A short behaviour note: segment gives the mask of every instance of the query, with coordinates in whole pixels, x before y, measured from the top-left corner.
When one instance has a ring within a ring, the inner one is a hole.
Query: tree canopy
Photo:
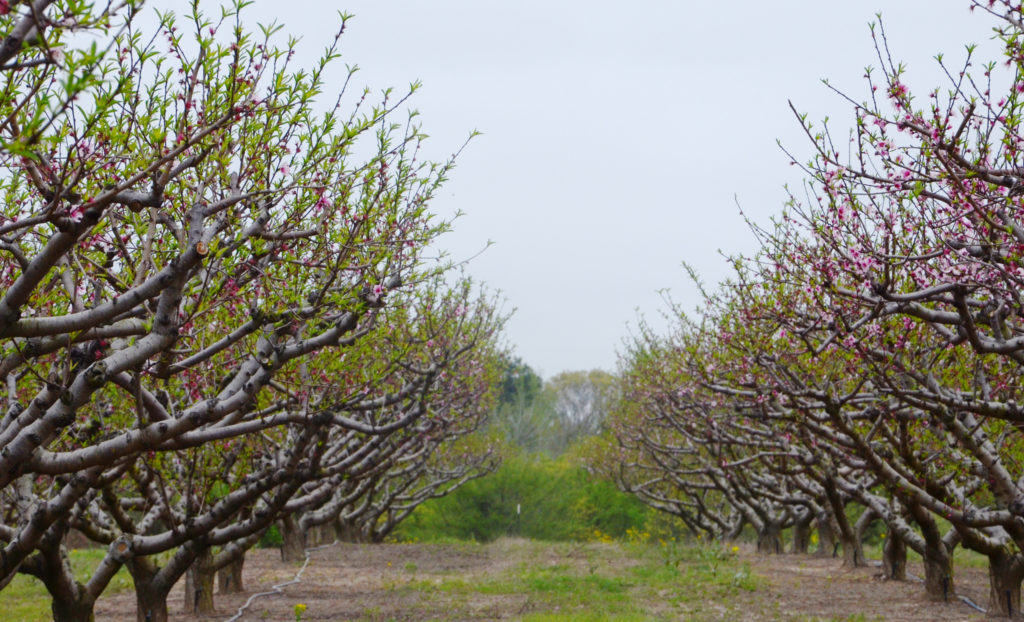
[[[140,621],[166,620],[166,593],[186,572],[191,583],[189,608],[212,608],[211,573],[239,560],[273,523],[300,519],[312,525],[370,517],[360,528],[376,534],[420,502],[493,469],[493,448],[463,440],[489,412],[503,314],[498,300],[424,254],[451,224],[430,212],[431,201],[455,163],[423,158],[424,135],[406,102],[417,88],[375,94],[352,87],[352,68],[339,86],[330,78],[348,16],[339,16],[337,35],[312,66],[297,67],[294,44],[271,28],[247,29],[243,1],[206,13],[198,1],[160,17],[155,31],[137,25],[142,2],[99,4],[39,0],[0,6],[0,117],[0,190],[4,202],[0,222],[0,365],[6,388],[0,422],[0,586],[22,571],[46,583],[57,620],[91,620],[93,603],[121,565],[133,573]],[[72,528],[108,548],[108,555],[86,582],[74,578],[64,544]]]

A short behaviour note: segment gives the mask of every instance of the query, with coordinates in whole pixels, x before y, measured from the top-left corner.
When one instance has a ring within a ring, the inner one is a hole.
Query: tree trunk
[[[375,526],[371,526],[369,530],[368,539],[372,542],[377,544],[382,543],[398,524],[398,522],[393,522],[389,520],[387,523],[379,523]]]
[[[796,522],[793,529],[792,553],[803,554],[808,553],[810,544],[812,515]]]
[[[948,601],[956,596],[952,561],[954,548],[959,541],[959,536],[950,542],[943,538],[935,521],[934,515],[919,504],[904,502],[905,506],[910,515],[919,526],[925,547],[919,552],[923,560],[926,597],[934,601]],[[956,535],[956,531],[949,531],[950,536]]]
[[[926,595],[930,600],[938,600],[947,601],[955,595],[952,568],[952,556],[944,544],[940,543],[936,546],[926,546],[922,556],[925,576],[924,580]]]
[[[306,545],[310,547],[315,547],[321,545],[322,536],[320,526],[316,525],[306,530]]]
[[[236,593],[244,592],[243,569],[245,558],[244,554],[239,558],[223,567],[218,572],[218,586],[220,594]]]
[[[342,542],[357,543],[363,543],[367,540],[365,536],[355,523],[347,522],[337,519],[334,524],[335,534],[337,539]]]
[[[213,590],[216,571],[213,565],[213,559],[212,552],[208,549],[204,549],[193,562],[186,572],[184,613],[189,614],[212,613],[214,609]]]
[[[168,622],[167,591],[158,588],[152,585],[140,585],[136,580],[135,587],[137,610],[137,622]]]
[[[29,573],[42,580],[51,598],[51,613],[55,622],[94,622],[94,614],[95,598],[89,596],[84,586],[75,579],[64,549],[60,547],[44,547],[40,548],[36,556],[23,564],[23,570],[35,561],[34,568]]]
[[[990,597],[988,611],[990,616],[1005,617],[1021,617],[1020,602],[1021,583],[1024,578],[1024,564],[1016,563],[1020,561],[1017,557],[1005,554],[989,555]]]
[[[758,534],[757,549],[759,553],[766,554],[778,554],[782,553],[782,547],[781,528],[779,524],[775,522],[770,522],[765,524],[764,528]]]
[[[305,556],[305,540],[304,535],[301,531],[298,524],[293,516],[289,515],[278,521],[278,527],[282,538],[281,553],[282,561],[287,562],[295,562],[302,561]]]
[[[128,561],[126,565],[132,575],[135,588],[137,611],[137,622],[168,622],[167,598],[170,588],[160,584],[156,579],[156,568],[148,558],[137,558]]]
[[[843,565],[852,567],[865,566],[867,563],[860,540],[855,535],[848,537],[842,533],[840,539],[843,552]]]
[[[834,482],[831,478],[827,478],[822,483],[828,505],[837,528],[837,534],[843,550],[843,565],[855,567],[867,565],[858,532],[858,528],[851,524],[845,513],[845,501],[837,489]]]
[[[833,557],[836,547],[835,533],[830,519],[830,515],[826,512],[822,510],[815,518],[816,526],[819,540],[817,549],[815,553],[816,557]]]
[[[51,609],[54,622],[95,622],[94,609],[94,604],[91,600],[78,602],[65,600],[51,599]]]
[[[907,550],[906,544],[895,531],[890,529],[887,534],[883,549],[883,568],[885,575],[888,579],[902,581],[906,580],[906,572]]]
[[[335,541],[334,529],[329,524],[325,523],[317,526],[317,545],[321,546],[329,544]]]

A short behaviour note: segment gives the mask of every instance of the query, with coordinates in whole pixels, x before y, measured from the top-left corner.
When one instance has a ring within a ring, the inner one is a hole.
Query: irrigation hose
[[[233,616],[224,622],[233,622],[238,621],[252,603],[259,597],[282,594],[285,587],[296,584],[301,583],[301,578],[311,559],[310,553],[319,550],[335,546],[340,542],[335,539],[332,543],[315,547],[307,548],[304,551],[304,560],[302,565],[297,572],[293,579],[285,582],[273,585],[269,591],[261,592],[252,594]]]

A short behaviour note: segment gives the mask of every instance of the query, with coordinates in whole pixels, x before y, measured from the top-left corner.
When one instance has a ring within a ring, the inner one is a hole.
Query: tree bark
[[[989,564],[990,596],[988,610],[990,616],[1005,617],[1021,617],[1020,601],[1021,583],[1024,578],[1024,560],[1018,555],[1000,554],[988,555]]]
[[[758,534],[757,549],[759,553],[766,554],[780,554],[783,550],[782,548],[781,527],[777,522],[772,521],[765,524],[763,529]]]
[[[339,541],[353,543],[363,543],[367,542],[366,536],[358,526],[357,524],[343,521],[339,519],[334,522],[335,535]]]
[[[852,567],[865,566],[867,563],[863,553],[862,545],[859,539],[854,536],[851,537],[841,533],[840,541],[843,552],[843,565]]]
[[[184,608],[184,614],[197,614],[212,613],[214,609],[213,590],[216,571],[213,565],[213,555],[209,549],[204,549],[193,562],[186,572]]]
[[[45,539],[37,553],[23,563],[23,570],[43,581],[51,598],[51,613],[55,622],[94,622],[94,614],[95,598],[90,597],[84,586],[75,579],[64,548],[60,544],[54,545]]]
[[[371,527],[368,536],[369,541],[377,544],[382,543],[398,524],[398,522],[393,522],[389,521],[384,524],[379,524],[375,527]]]
[[[287,562],[295,562],[302,561],[305,556],[305,539],[304,535],[301,531],[297,522],[293,516],[289,515],[278,521],[278,528],[282,538],[281,553],[282,561]]]
[[[78,602],[54,598],[51,602],[51,610],[54,622],[95,622],[94,609],[94,602],[90,601]]]
[[[135,590],[137,609],[137,622],[168,622],[167,597],[171,588],[158,579],[157,575],[158,569],[150,558],[143,557],[128,560],[126,564],[133,578]]]
[[[831,478],[827,478],[822,484],[833,516],[838,528],[838,535],[843,551],[843,565],[855,567],[866,565],[866,560],[864,556],[857,528],[851,524],[845,513],[845,503]]]
[[[137,616],[137,622],[168,622],[167,594],[164,591],[151,589],[145,586],[141,587],[137,585],[136,590]]]
[[[305,533],[306,537],[306,545],[312,547],[319,546],[322,542],[323,537],[320,526],[318,524],[317,526],[313,526],[307,529]]]
[[[933,515],[919,504],[904,501],[904,505],[919,527],[924,543],[923,549],[919,551],[923,560],[926,597],[934,601],[947,601],[955,596],[955,588],[952,561],[954,550],[959,537],[949,540],[942,537]],[[950,537],[958,532],[950,531]]]
[[[883,569],[886,577],[891,580],[904,581],[906,577],[907,545],[903,540],[894,530],[890,529],[887,534],[883,549]]]
[[[830,516],[827,511],[821,511],[815,518],[816,525],[818,536],[818,547],[815,552],[815,556],[820,557],[832,557],[835,551],[836,545],[835,533]]]
[[[328,545],[336,540],[334,528],[329,524],[326,523],[318,526],[319,540],[319,545]]]
[[[810,545],[811,533],[811,522],[815,519],[810,514],[804,519],[798,520],[795,524],[793,529],[792,548],[792,553],[803,554],[808,553]]]
[[[925,576],[924,580],[926,595],[930,600],[938,600],[947,601],[955,595],[952,568],[952,554],[941,541],[937,546],[926,545],[922,558]]]
[[[218,572],[218,586],[220,594],[239,593],[244,591],[243,572],[245,557],[243,553],[239,558],[223,567]]]

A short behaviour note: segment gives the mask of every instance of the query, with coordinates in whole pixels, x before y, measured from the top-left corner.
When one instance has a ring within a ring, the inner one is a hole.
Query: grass
[[[484,594],[509,611],[518,611],[518,619],[530,622],[553,620],[574,620],[630,622],[634,620],[671,619],[735,619],[740,612],[731,610],[728,604],[738,593],[756,590],[762,582],[733,554],[722,548],[681,545],[674,547],[640,544],[578,543],[550,543],[521,541],[510,552],[516,562],[502,572],[484,575],[472,575],[453,573],[419,577],[393,589],[417,593],[424,603],[443,599],[453,617],[460,617],[459,605],[468,602],[473,594]],[[705,612],[707,600],[723,604],[717,612]]]
[[[4,614],[4,619],[26,622],[47,622],[52,620],[49,595],[41,581],[31,576],[18,574],[0,593],[0,609]],[[69,552],[70,561],[76,576],[81,580],[87,579],[92,573],[106,554],[106,549],[76,549]],[[113,593],[132,589],[132,583],[129,572],[122,567],[112,580],[104,594]]]

